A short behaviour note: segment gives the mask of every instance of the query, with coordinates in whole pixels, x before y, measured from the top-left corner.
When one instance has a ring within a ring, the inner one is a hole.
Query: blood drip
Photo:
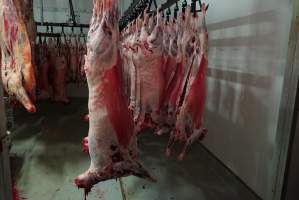
[[[12,187],[13,191],[13,200],[21,200],[21,198],[17,189],[14,183],[13,185],[13,189]]]

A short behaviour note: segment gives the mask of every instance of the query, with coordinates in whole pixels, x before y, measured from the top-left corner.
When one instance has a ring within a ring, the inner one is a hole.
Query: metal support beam
[[[181,0],[168,0],[167,2],[161,5],[161,9],[164,10],[170,7],[176,3],[180,1]]]
[[[6,126],[6,118],[5,113],[4,102],[2,84],[1,75],[0,78],[0,199],[3,200],[12,200],[12,186],[10,168],[9,150],[9,146],[7,141]]]
[[[122,18],[120,20],[120,30],[121,30],[127,26],[130,22],[137,18],[140,14],[144,12],[144,10],[147,6],[148,5],[152,5],[153,2],[155,7],[157,10],[158,6],[155,0],[140,0],[138,1],[134,1],[124,13]],[[161,5],[161,9],[164,10],[170,7],[179,1],[180,0],[167,0],[167,2]],[[155,12],[154,10],[153,12]]]
[[[44,21],[44,9],[43,0],[40,0],[40,11],[41,23],[45,22]]]
[[[36,22],[36,25],[39,26],[45,26],[52,27],[50,26],[57,27],[73,27],[82,28],[80,27],[85,28],[89,28],[89,24],[79,24],[63,23],[59,23],[47,22],[41,23],[43,22]]]
[[[47,37],[56,38],[60,38],[61,36],[61,34],[57,33],[39,33],[41,32],[37,33],[37,36],[40,37]]]

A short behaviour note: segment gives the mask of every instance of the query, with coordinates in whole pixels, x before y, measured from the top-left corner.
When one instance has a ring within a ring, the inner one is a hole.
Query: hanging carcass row
[[[176,119],[175,127],[172,131],[167,149],[167,154],[170,155],[171,147],[174,141],[180,141],[185,143],[183,150],[179,156],[180,161],[185,157],[185,154],[191,144],[198,140],[202,140],[208,132],[203,126],[203,114],[206,96],[205,83],[206,72],[208,65],[208,34],[205,20],[206,6],[203,2],[202,11],[203,14],[201,19],[202,23],[200,27],[198,16],[191,16],[191,10],[188,6],[185,21],[185,35],[183,43],[188,44],[182,46],[183,58],[191,60],[186,67],[183,84],[182,84],[180,96],[177,103],[178,109],[178,113]]]
[[[159,135],[166,132],[170,132],[170,137],[166,153],[169,157],[173,144],[177,141],[184,144],[183,150],[178,157],[182,161],[188,148],[194,142],[203,139],[207,132],[202,123],[203,113],[205,102],[205,76],[208,64],[207,52],[208,42],[208,34],[205,22],[205,5],[203,2],[201,10],[203,10],[201,18],[193,12],[190,6],[185,7],[179,18],[172,21],[167,20],[163,23],[162,13],[158,11],[156,16],[149,17],[148,13],[143,13],[143,18],[139,18],[130,24],[122,33],[122,43],[121,47],[123,58],[128,66],[124,66],[123,71],[129,73],[124,77],[129,80],[127,86],[131,87],[130,94],[130,107],[133,111],[136,120],[137,130],[141,130],[145,126],[155,128],[155,132]]]
[[[85,60],[85,70],[87,78],[89,90],[89,130],[88,141],[91,164],[88,170],[84,173],[76,178],[75,183],[79,188],[84,188],[86,192],[90,191],[93,185],[101,181],[132,175],[143,178],[154,180],[147,171],[137,160],[137,139],[134,130],[133,117],[128,108],[127,99],[124,94],[124,90],[121,79],[121,63],[118,45],[119,39],[117,0],[93,0],[94,6],[87,43],[87,54]]]
[[[35,112],[36,109],[32,102],[35,100],[35,77],[34,70],[32,65],[31,52],[31,48],[28,35],[26,29],[26,27],[21,17],[21,13],[18,13],[13,0],[0,0],[0,30],[1,62],[1,73],[2,77],[3,85],[6,91],[10,96],[14,96],[29,112]]]

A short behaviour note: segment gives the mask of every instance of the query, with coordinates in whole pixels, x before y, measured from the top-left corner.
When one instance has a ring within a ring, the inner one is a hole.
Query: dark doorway
[[[283,200],[298,200],[299,190],[298,192],[299,180],[299,128],[299,118],[298,114],[299,108],[299,90],[297,86],[296,104],[295,105],[294,112],[294,116],[292,128],[292,133],[290,143],[288,159],[285,178],[284,191],[282,197]],[[298,85],[299,87],[299,82]]]

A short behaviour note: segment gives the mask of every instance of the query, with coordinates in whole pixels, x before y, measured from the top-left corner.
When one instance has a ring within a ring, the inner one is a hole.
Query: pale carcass
[[[35,112],[36,109],[32,102],[35,100],[35,89],[36,85],[35,76],[34,70],[32,64],[31,52],[31,48],[29,38],[26,29],[26,27],[23,21],[20,13],[18,13],[13,0],[0,0],[0,42],[2,58],[1,63],[1,72],[3,84],[4,88],[9,95],[14,97],[30,112]]]
[[[67,96],[67,59],[65,53],[64,48],[62,48],[61,44],[57,44],[56,48],[54,48],[53,56],[54,55],[55,56],[53,70],[53,80],[52,84],[53,94],[52,100],[55,102],[63,103],[64,104],[68,104],[70,101]]]
[[[155,124],[160,122],[160,111],[163,101],[163,95],[165,83],[163,72],[164,57],[163,56],[164,49],[163,44],[163,23],[162,12],[157,11],[157,22],[152,32],[150,33],[148,32],[147,23],[144,23],[141,29],[140,35],[137,42],[138,46],[137,52],[133,56],[133,61],[137,71],[136,103],[137,109],[140,109],[138,119],[140,126],[148,121],[146,118],[149,116],[151,122],[148,126],[152,126],[151,123]]]
[[[178,158],[180,161],[184,158],[187,151],[191,144],[204,138],[207,133],[207,129],[204,128],[202,120],[206,95],[205,84],[205,78],[208,65],[208,34],[205,19],[205,11],[206,7],[203,2],[203,7],[202,24],[200,28],[198,25],[198,17],[196,16],[191,17],[189,8],[187,11],[187,15],[190,23],[188,24],[190,32],[185,37],[187,44],[183,46],[183,56],[189,55],[189,58],[192,58],[192,62],[188,67],[185,76],[180,95],[178,113],[175,128],[172,132],[170,138],[167,149],[167,155],[170,155],[172,145],[176,141],[180,141],[185,143],[184,147]]]
[[[39,58],[38,67],[38,75],[37,84],[39,92],[38,99],[48,99],[50,96],[49,76],[49,72],[50,66],[49,61],[50,61],[48,48],[47,45],[45,38],[42,42],[41,40],[38,46],[39,50],[39,55],[38,53]]]
[[[88,143],[91,162],[90,168],[84,173],[76,178],[75,183],[80,188],[84,188],[86,192],[90,191],[93,185],[106,180],[132,175],[153,180],[149,174],[140,163],[136,160],[137,152],[137,146],[132,114],[129,111],[121,79],[121,63],[119,49],[119,40],[117,0],[93,0],[94,5],[93,14],[88,35],[87,49],[87,54],[85,60],[85,70],[87,78],[89,90],[89,128]]]

